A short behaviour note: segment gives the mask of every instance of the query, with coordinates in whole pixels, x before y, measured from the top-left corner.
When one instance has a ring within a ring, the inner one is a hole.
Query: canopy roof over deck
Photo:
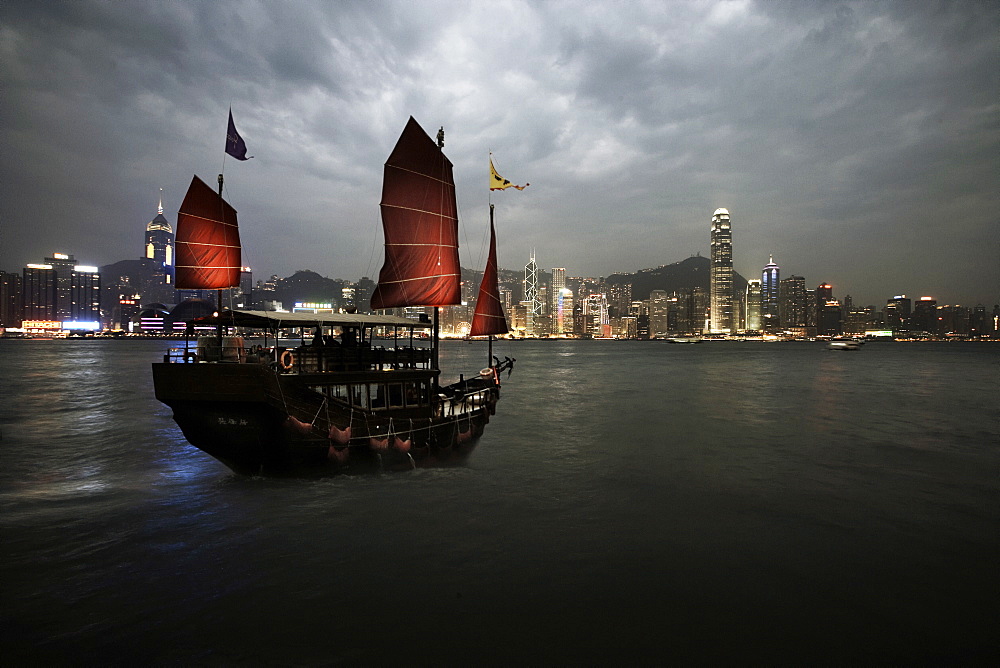
[[[432,323],[395,316],[353,313],[317,313],[239,310],[225,310],[217,316],[208,316],[194,320],[200,324],[221,324],[231,326],[257,328],[276,328],[329,326],[350,327],[390,327],[428,329],[433,327]]]

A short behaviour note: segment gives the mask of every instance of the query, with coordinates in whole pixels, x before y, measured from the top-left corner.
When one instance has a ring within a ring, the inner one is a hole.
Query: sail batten
[[[482,336],[498,334],[507,334],[509,330],[499,293],[497,260],[496,255],[496,238],[491,209],[490,233],[491,231],[489,254],[477,299],[470,332],[470,336]]]
[[[410,306],[441,306],[461,304],[457,209],[452,164],[415,120],[411,117],[385,164],[382,199],[380,204],[385,242],[385,260],[370,304],[375,310]]]
[[[175,241],[176,257],[175,262],[177,289],[219,289],[239,286],[241,267],[241,247],[236,210],[198,177],[194,176],[178,214],[178,226]]]

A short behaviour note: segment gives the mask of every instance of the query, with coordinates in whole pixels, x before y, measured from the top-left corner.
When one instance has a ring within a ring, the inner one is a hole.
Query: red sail
[[[452,169],[452,164],[415,120],[411,117],[385,165],[381,209],[385,242],[385,259],[371,303],[374,310],[410,306],[441,306],[461,303],[457,208]]]
[[[241,249],[236,211],[216,192],[195,175],[178,213],[178,224],[175,242],[176,250],[176,288],[181,289],[218,289],[239,286],[241,267]]]
[[[509,330],[499,295],[495,232],[491,213],[491,237],[488,261],[483,276],[478,295],[470,332],[470,336],[482,336],[496,334],[507,334]]]

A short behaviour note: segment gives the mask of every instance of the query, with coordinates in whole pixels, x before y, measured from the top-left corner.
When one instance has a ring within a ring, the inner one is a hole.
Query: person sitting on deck
[[[342,332],[341,337],[344,346],[357,346],[357,335],[355,329],[351,327],[345,327]]]

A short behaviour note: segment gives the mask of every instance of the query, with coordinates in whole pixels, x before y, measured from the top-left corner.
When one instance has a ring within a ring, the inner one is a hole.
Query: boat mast
[[[488,335],[488,360],[487,367],[493,366],[493,335],[492,333]],[[493,229],[494,219],[494,204],[490,201],[490,216],[491,230]]]
[[[219,350],[220,360],[222,359],[222,288],[217,288],[217,338]],[[222,212],[223,200],[223,188],[224,178],[221,172],[218,176],[218,191],[220,202],[220,208],[221,218],[225,221],[224,212]]]
[[[434,306],[433,319],[432,350],[432,368],[437,372],[434,377],[434,394],[438,394],[440,372],[439,361],[439,322],[440,306]],[[443,153],[444,141],[444,131],[442,125],[437,134],[437,144],[439,148]]]

